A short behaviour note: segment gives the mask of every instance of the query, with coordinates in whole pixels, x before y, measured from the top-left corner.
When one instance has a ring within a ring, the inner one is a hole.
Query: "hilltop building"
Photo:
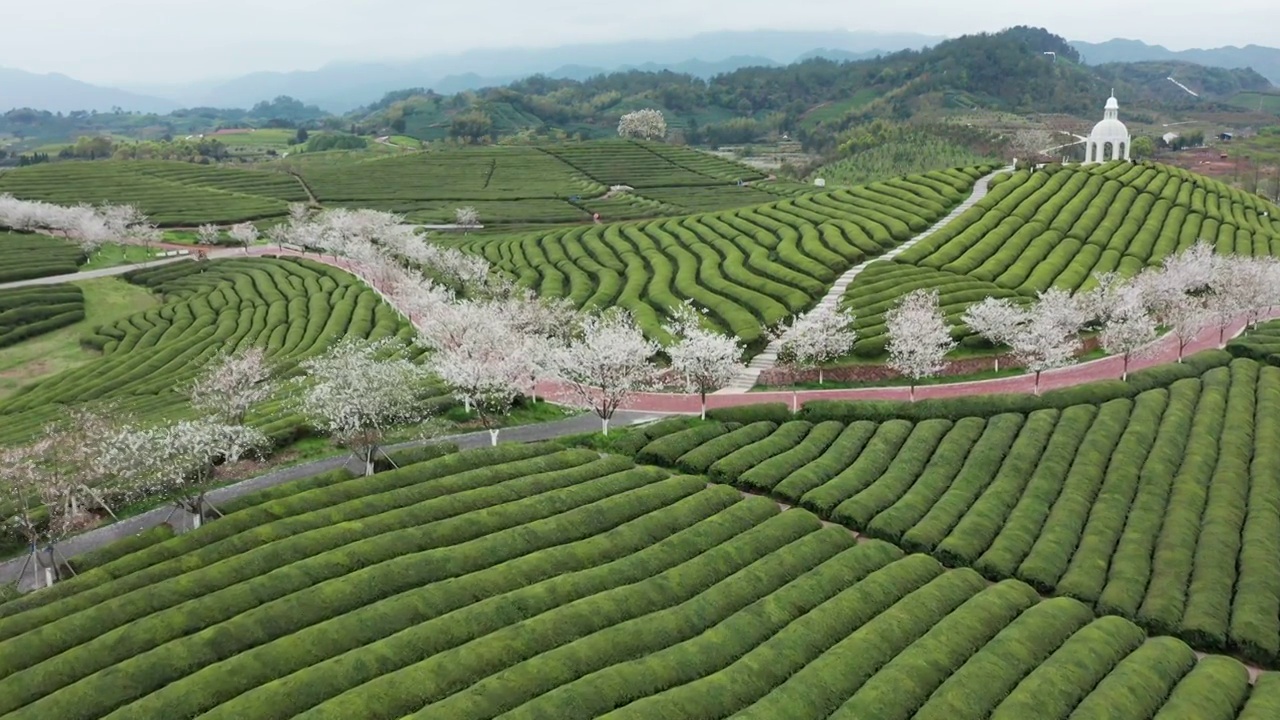
[[[1119,105],[1113,91],[1107,102],[1104,111],[1104,119],[1095,125],[1085,145],[1085,164],[1099,163],[1117,159],[1130,160],[1131,138],[1128,129],[1118,118]]]

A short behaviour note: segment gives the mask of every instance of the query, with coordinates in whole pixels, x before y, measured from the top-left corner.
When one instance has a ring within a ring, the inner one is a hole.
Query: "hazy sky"
[[[477,47],[541,46],[626,39],[683,37],[703,31],[762,29],[840,29],[952,36],[1022,24],[1042,26],[1071,40],[1100,41],[1118,37],[1135,38],[1176,49],[1250,44],[1279,45],[1280,0],[1070,0],[889,0],[646,0],[634,4],[572,0],[347,0],[216,0],[212,2],[177,2],[153,0],[59,0],[54,4],[14,0],[0,19],[10,30],[0,42],[0,65],[38,72],[60,72],[91,82],[122,84],[168,83],[233,76],[258,70],[313,69],[334,60],[377,59],[449,53]]]

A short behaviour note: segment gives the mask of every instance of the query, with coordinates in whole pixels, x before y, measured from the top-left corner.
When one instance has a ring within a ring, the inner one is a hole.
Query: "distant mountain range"
[[[864,59],[909,48],[920,49],[937,43],[944,38],[910,33],[753,31],[707,33],[675,40],[642,40],[605,44],[586,44],[547,48],[478,49],[454,55],[434,55],[401,62],[350,62],[330,64],[316,70],[285,72],[258,72],[219,82],[203,81],[181,86],[136,86],[128,92],[96,87],[60,76],[40,76],[27,73],[11,82],[0,75],[0,112],[15,107],[60,110],[82,109],[107,110],[117,105],[130,110],[173,109],[177,107],[246,107],[285,94],[337,114],[374,102],[387,92],[413,87],[424,87],[443,94],[503,85],[539,72],[555,78],[584,79],[602,73],[635,69],[684,73],[704,78],[750,66],[779,66],[818,55],[840,61]]]
[[[687,38],[668,40],[642,40],[605,44],[585,44],[545,48],[479,49],[453,55],[434,55],[403,62],[336,63],[311,71],[253,73],[194,93],[170,92],[164,96],[181,104],[243,107],[264,99],[286,94],[333,112],[344,112],[371,102],[392,91],[410,87],[423,87],[444,94],[506,84],[538,72],[552,77],[582,80],[601,73],[634,69],[686,73],[703,78],[749,66],[775,66],[818,55],[838,60],[861,59],[909,48],[920,49],[936,43],[944,38],[910,33],[892,34],[840,31],[812,32],[790,31],[710,32]]]
[[[372,103],[388,92],[420,86],[444,94],[501,86],[536,73],[579,81],[602,73],[631,70],[676,72],[706,78],[749,66],[776,67],[817,57],[840,61],[863,60],[905,49],[923,49],[937,44],[945,38],[909,33],[894,34],[842,31],[767,31],[717,32],[670,40],[641,40],[609,44],[585,44],[546,48],[480,49],[453,55],[436,55],[400,62],[345,62],[307,71],[255,73],[223,81],[206,80],[180,86],[117,88],[98,87],[60,74],[42,75],[0,67],[0,112],[19,106],[66,113],[75,110],[109,111],[113,106],[135,111],[165,113],[181,107],[245,108],[283,94],[338,114]],[[1251,68],[1280,86],[1280,49],[1255,46],[1177,51],[1135,40],[1116,39],[1102,43],[1071,42],[1089,65],[1142,61],[1178,61],[1225,68]]]
[[[16,107],[28,107],[55,112],[66,113],[77,110],[94,110],[107,111],[114,107],[145,112],[167,113],[181,107],[177,102],[118,89],[103,87],[79,81],[61,74],[38,74],[12,68],[0,67],[0,113]]]
[[[1190,49],[1182,51],[1173,51],[1159,45],[1150,45],[1138,40],[1114,39],[1103,43],[1071,42],[1087,64],[1095,65],[1116,62],[1155,61],[1183,61],[1201,65],[1234,69],[1251,68],[1275,84],[1280,86],[1280,49],[1253,45],[1242,47],[1229,46],[1211,49]]]

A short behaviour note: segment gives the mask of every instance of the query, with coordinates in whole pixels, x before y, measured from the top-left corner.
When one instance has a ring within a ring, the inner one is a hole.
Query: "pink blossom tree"
[[[945,356],[957,345],[950,335],[945,318],[938,304],[938,294],[936,290],[916,290],[907,294],[885,315],[888,337],[889,365],[911,381],[909,390],[910,398],[914,402],[914,389],[919,380],[935,375],[945,367]]]

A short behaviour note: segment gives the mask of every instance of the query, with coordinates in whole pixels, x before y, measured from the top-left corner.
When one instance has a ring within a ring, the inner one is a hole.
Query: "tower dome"
[[[1105,105],[1103,120],[1095,125],[1085,145],[1085,164],[1098,163],[1116,159],[1130,160],[1131,138],[1126,126],[1118,119],[1119,105],[1113,90]]]

